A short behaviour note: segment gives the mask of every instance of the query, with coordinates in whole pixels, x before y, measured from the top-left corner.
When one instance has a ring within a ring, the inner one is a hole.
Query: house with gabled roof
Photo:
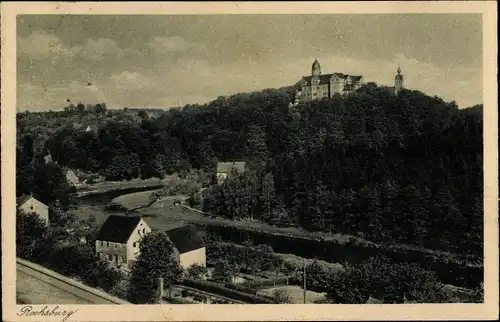
[[[34,213],[38,215],[46,224],[48,226],[50,225],[49,216],[49,207],[40,201],[35,198],[31,195],[21,195],[16,201],[18,209],[27,213]]]
[[[218,162],[217,165],[217,179],[218,183],[222,183],[233,171],[236,173],[241,174],[245,172],[245,162]]]
[[[165,231],[168,237],[174,246],[175,252],[181,266],[186,269],[195,264],[201,265],[206,267],[206,247],[204,242],[196,229],[192,226],[187,225]]]
[[[101,227],[96,238],[95,246],[98,257],[109,262],[114,266],[122,268],[131,268],[138,256],[140,252],[139,246],[142,239],[145,235],[151,232],[151,227],[139,216],[110,215]]]

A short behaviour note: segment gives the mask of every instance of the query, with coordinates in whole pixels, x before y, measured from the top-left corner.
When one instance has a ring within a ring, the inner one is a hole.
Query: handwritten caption
[[[49,316],[62,317],[62,321],[65,321],[78,311],[80,309],[70,310],[66,310],[62,309],[57,305],[52,307],[48,306],[44,306],[43,308],[39,309],[34,307],[30,305],[26,305],[21,307],[20,312],[17,313],[18,316]]]

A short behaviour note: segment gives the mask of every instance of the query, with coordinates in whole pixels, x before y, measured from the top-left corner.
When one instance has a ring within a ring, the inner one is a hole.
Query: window
[[[108,258],[111,262],[113,260],[113,256],[110,254],[108,254]]]
[[[134,248],[137,247],[137,242],[134,242],[133,245]]]
[[[35,208],[32,206],[29,208],[32,210]]]
[[[146,229],[144,227],[143,229],[143,233],[146,233]]]
[[[115,244],[115,248],[118,248],[118,244]]]

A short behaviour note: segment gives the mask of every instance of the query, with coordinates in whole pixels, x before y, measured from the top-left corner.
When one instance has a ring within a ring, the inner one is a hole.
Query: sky
[[[399,63],[405,80],[405,87],[441,97],[447,101],[455,100],[460,107],[468,107],[482,102],[482,22],[480,14],[378,14],[340,15],[327,14],[323,15],[192,15],[180,16],[26,15],[17,17],[17,109],[35,111],[58,110],[68,104],[66,100],[88,104],[103,102],[110,108],[136,107],[167,108],[211,101],[219,96],[292,85],[311,72],[311,63],[317,58],[324,74],[338,72],[364,76],[365,82],[373,81],[380,85],[393,86],[397,68]]]

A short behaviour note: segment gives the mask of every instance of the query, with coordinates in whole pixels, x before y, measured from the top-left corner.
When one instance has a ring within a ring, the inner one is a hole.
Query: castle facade
[[[297,84],[299,88],[296,93],[295,102],[291,105],[296,105],[300,102],[305,102],[325,98],[330,98],[337,94],[342,95],[346,95],[353,92],[358,89],[365,83],[362,75],[349,75],[341,73],[325,74],[321,74],[321,66],[316,58],[312,65],[311,72],[311,76],[304,76]],[[401,74],[401,70],[398,65],[397,74],[395,78],[395,82],[393,90],[396,95],[400,92],[403,87],[403,75]]]
[[[300,101],[309,101],[324,98],[328,98],[332,97],[336,94],[344,95],[353,92],[364,84],[363,76],[357,75],[349,75],[341,73],[325,74],[321,74],[321,66],[317,59],[312,63],[311,76],[305,76],[299,81],[300,89],[298,90],[296,99]]]

